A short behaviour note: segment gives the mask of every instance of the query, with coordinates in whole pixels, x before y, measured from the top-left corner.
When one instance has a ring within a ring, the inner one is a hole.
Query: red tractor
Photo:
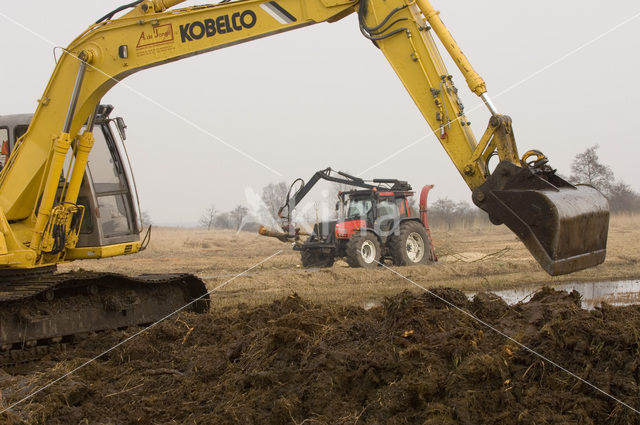
[[[277,237],[281,240],[294,242],[293,249],[301,252],[301,259],[304,267],[331,267],[336,257],[343,257],[351,267],[376,267],[387,259],[392,260],[393,264],[400,266],[429,263],[437,260],[432,243],[428,224],[426,208],[427,194],[434,185],[427,185],[421,190],[419,214],[413,213],[409,200],[414,194],[411,187],[407,182],[393,179],[377,179],[367,181],[340,171],[335,172],[328,168],[315,173],[308,183],[299,178],[291,185],[285,204],[280,208],[279,215],[284,220],[283,229],[286,233],[274,232],[261,227],[260,234]],[[317,182],[322,179],[355,187],[354,190],[340,192],[336,207],[338,219],[316,223],[310,235],[291,225],[291,213]],[[300,186],[294,194],[291,193],[297,182]],[[303,242],[300,237],[305,235],[309,237]]]

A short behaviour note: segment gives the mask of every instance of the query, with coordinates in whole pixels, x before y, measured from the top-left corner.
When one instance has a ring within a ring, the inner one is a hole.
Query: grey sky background
[[[268,165],[280,176],[248,159],[122,86],[116,86],[102,101],[115,105],[114,115],[123,116],[128,124],[128,147],[143,208],[158,223],[196,222],[206,207],[213,203],[223,211],[245,201],[245,188],[251,187],[258,192],[269,182],[290,181],[297,177],[308,178],[314,171],[329,166],[354,173],[365,170],[431,132],[383,55],[359,33],[354,15],[335,24],[320,24],[142,71],[126,79],[124,83]],[[562,175],[568,175],[574,155],[597,143],[602,161],[612,167],[616,176],[640,191],[637,161],[640,151],[636,128],[640,89],[636,86],[640,51],[640,16],[528,80],[521,81],[640,12],[638,1],[622,0],[606,3],[590,0],[519,2],[503,0],[431,1],[477,71],[482,75],[500,113],[511,115],[520,152],[535,148],[543,151]],[[52,46],[0,16],[0,47],[3,57],[0,84],[0,114],[33,112],[54,67]],[[470,201],[470,192],[435,137],[430,136],[364,174],[366,178],[383,177],[408,179],[416,189],[429,182],[436,185],[431,196]],[[0,12],[63,47],[99,17],[126,1],[43,1],[3,2]],[[450,60],[448,68],[460,90],[467,112],[481,103],[471,92]],[[490,117],[483,106],[469,114],[476,137],[480,137]]]

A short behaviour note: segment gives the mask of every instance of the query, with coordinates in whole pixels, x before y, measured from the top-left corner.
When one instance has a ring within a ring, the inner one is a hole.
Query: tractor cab
[[[397,228],[400,221],[413,215],[409,203],[409,198],[415,194],[408,187],[403,190],[378,189],[356,190],[339,193],[341,207],[339,210],[335,233],[337,238],[349,238],[354,232],[369,229],[378,234],[387,234]]]

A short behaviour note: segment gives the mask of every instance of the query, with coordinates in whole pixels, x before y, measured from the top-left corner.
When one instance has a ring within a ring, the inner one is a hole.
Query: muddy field
[[[409,267],[396,269],[402,276],[387,270],[350,269],[344,261],[338,261],[332,269],[310,270],[301,269],[299,254],[291,250],[290,245],[254,233],[212,230],[165,228],[153,228],[150,248],[139,254],[118,258],[78,262],[62,266],[61,270],[85,269],[129,274],[175,272],[194,273],[204,280],[210,288],[214,288],[277,253],[271,258],[217,291],[213,299],[214,308],[236,305],[242,303],[253,306],[270,302],[296,292],[306,299],[320,303],[333,303],[366,306],[377,303],[385,296],[392,296],[404,290],[420,291],[403,277],[405,276],[425,287],[445,286],[474,291],[504,289],[534,284],[547,285],[573,281],[598,281],[640,278],[640,215],[612,217],[609,234],[607,260],[599,267],[563,276],[549,277],[537,264],[519,240],[505,226],[477,225],[468,227],[434,228],[432,232],[436,252],[440,260],[438,264],[426,267]]]
[[[208,315],[181,314],[156,326],[0,416],[0,424],[517,424],[640,424],[640,415],[618,403],[415,286],[402,276],[436,293],[631,406],[640,410],[640,306],[616,307],[606,306],[590,311],[580,308],[579,294],[541,290],[526,303],[510,307],[496,297],[482,293],[470,302],[459,289],[477,291],[495,290],[536,284],[640,278],[640,217],[613,217],[606,263],[597,268],[551,279],[539,269],[518,240],[504,228],[486,226],[433,230],[434,240],[441,261],[436,265],[403,268],[366,270],[349,268],[340,261],[331,269],[303,270],[298,257],[287,245],[255,234],[187,229],[155,229],[149,250],[134,256],[64,265],[60,270],[87,269],[126,273],[185,272],[199,275],[211,289],[225,285],[211,294],[212,310]],[[96,335],[38,361],[0,372],[0,410],[77,367],[135,333],[135,329]]]
[[[384,300],[382,306],[366,310],[356,307],[318,305],[293,295],[262,306],[221,311],[206,315],[184,314],[165,322],[44,391],[2,417],[2,423],[67,424],[136,424],[140,423],[247,424],[640,424],[640,416],[428,294],[416,295],[405,292]],[[640,307],[604,307],[592,311],[582,310],[578,294],[543,289],[528,303],[510,307],[497,297],[481,293],[471,302],[458,290],[439,288],[434,293],[513,336],[532,349],[558,363],[633,407],[640,407]],[[0,374],[4,404],[10,403],[74,368],[127,335],[123,332],[86,340],[65,353],[33,364],[29,374]]]

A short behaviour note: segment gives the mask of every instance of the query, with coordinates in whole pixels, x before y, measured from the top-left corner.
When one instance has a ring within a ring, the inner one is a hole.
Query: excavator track
[[[6,277],[4,281],[0,281],[0,366],[7,367],[34,360],[52,351],[63,350],[67,344],[97,332],[150,324],[163,318],[190,303],[184,310],[200,313],[208,311],[209,299],[204,282],[191,274],[155,274],[132,277],[111,273],[75,272],[63,274],[33,274],[17,280]]]

